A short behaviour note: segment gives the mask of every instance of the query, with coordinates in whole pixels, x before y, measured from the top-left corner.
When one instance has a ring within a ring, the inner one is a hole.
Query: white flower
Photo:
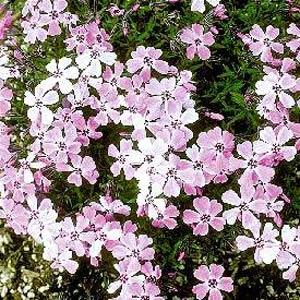
[[[58,61],[58,63],[53,59],[46,67],[47,71],[53,75],[47,79],[42,83],[49,86],[49,88],[53,88],[57,83],[62,94],[69,94],[72,90],[73,89],[73,85],[71,81],[69,80],[73,80],[78,78],[79,74],[78,68],[74,66],[71,66],[72,62],[72,59],[64,57]]]
[[[81,70],[88,70],[88,74],[91,76],[101,77],[102,70],[101,63],[103,63],[108,65],[112,65],[115,63],[117,55],[113,52],[108,52],[104,50],[106,49],[98,46],[95,46],[91,49],[87,49],[80,55],[76,58],[76,62]]]
[[[10,72],[10,68],[8,67],[9,59],[7,55],[4,55],[0,57],[0,79],[5,80],[6,80],[11,77],[12,77]]]
[[[20,170],[22,171],[25,183],[31,183],[34,181],[33,172],[30,170],[33,169],[40,169],[46,166],[45,165],[43,162],[37,161],[34,162],[36,155],[32,152],[31,151],[25,159],[20,159],[19,161],[21,165]]]
[[[162,187],[158,184],[154,183],[149,186],[150,187],[141,186],[140,192],[138,195],[137,199],[137,203],[139,207],[145,207],[147,214],[150,219],[154,219],[154,220],[158,218],[160,212],[165,210],[167,202],[165,198],[161,197],[163,193]]]
[[[193,11],[197,11],[203,13],[205,11],[205,7],[204,0],[192,0],[191,10]],[[213,6],[215,7],[216,6],[220,3],[220,0],[205,0]]]
[[[51,105],[57,103],[59,100],[59,96],[57,92],[52,90],[48,91],[44,85],[40,84],[35,89],[35,95],[28,91],[25,92],[25,96],[24,103],[30,107],[27,113],[28,117],[31,121],[37,121],[41,118],[41,124],[51,124],[53,120],[53,114],[51,110],[46,105]]]

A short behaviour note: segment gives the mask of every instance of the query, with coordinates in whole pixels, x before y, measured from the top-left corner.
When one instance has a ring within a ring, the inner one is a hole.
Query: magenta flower
[[[233,286],[233,280],[229,277],[222,277],[225,270],[223,266],[214,264],[212,264],[208,267],[205,265],[201,265],[195,270],[194,275],[201,283],[200,283],[193,287],[193,293],[196,294],[196,298],[200,300],[204,298],[208,293],[208,300],[222,300],[223,298],[221,291],[229,292],[229,293],[233,291],[234,287]]]
[[[210,32],[204,33],[204,28],[202,25],[198,24],[193,24],[191,28],[189,28],[183,29],[181,35],[180,33],[180,38],[182,42],[188,45],[188,47],[186,50],[186,54],[187,58],[191,60],[193,59],[196,54],[200,59],[205,60],[209,59],[211,55],[211,51],[208,47],[214,45],[215,41],[213,34]]]
[[[225,223],[225,218],[216,216],[222,211],[222,205],[215,200],[210,200],[206,197],[200,197],[202,198],[197,198],[193,200],[193,205],[196,211],[188,209],[184,211],[183,215],[183,219],[184,223],[192,226],[194,234],[204,236],[208,234],[209,229],[209,225],[213,227],[215,230],[219,231],[223,230]]]
[[[0,40],[2,40],[4,39],[7,32],[8,31],[12,24],[13,20],[12,12],[8,11],[9,12],[5,12],[3,17],[0,20]],[[3,12],[1,8],[0,9],[0,14],[4,13]]]

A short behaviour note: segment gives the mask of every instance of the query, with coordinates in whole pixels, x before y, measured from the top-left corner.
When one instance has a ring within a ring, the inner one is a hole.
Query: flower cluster
[[[137,226],[130,221],[119,222],[116,215],[130,216],[130,208],[108,194],[87,205],[73,217],[59,216],[48,194],[52,187],[52,173],[65,172],[69,184],[79,187],[85,184],[95,184],[100,176],[95,159],[85,152],[92,140],[101,140],[103,126],[120,124],[128,131],[121,134],[120,146],[109,145],[108,154],[112,159],[110,170],[115,177],[124,174],[126,180],[136,179],[138,183],[137,215],[150,217],[154,227],[174,229],[180,215],[196,236],[206,236],[212,228],[220,232],[225,226],[240,222],[245,232],[235,240],[240,251],[255,247],[254,259],[258,263],[270,263],[275,260],[279,268],[285,270],[283,277],[293,281],[298,270],[300,258],[299,229],[283,225],[279,241],[279,232],[270,221],[281,227],[283,223],[280,214],[288,200],[281,187],[272,183],[276,167],[281,161],[293,161],[300,147],[300,124],[290,120],[290,110],[298,105],[295,94],[300,90],[299,80],[294,73],[299,57],[299,29],[292,23],[287,32],[294,37],[285,45],[277,41],[279,30],[270,25],[264,30],[255,24],[249,35],[241,35],[244,42],[265,65],[263,69],[265,75],[256,84],[256,94],[262,98],[257,105],[258,114],[267,121],[255,140],[242,142],[236,145],[234,135],[216,126],[195,136],[189,125],[200,120],[192,95],[196,90],[190,70],[181,71],[163,59],[162,51],[153,47],[138,46],[125,63],[119,62],[107,34],[96,21],[78,25],[78,17],[66,12],[67,4],[66,0],[28,0],[24,6],[22,24],[26,43],[44,42],[48,36],[61,35],[63,25],[68,33],[65,42],[68,53],[59,59],[53,59],[44,67],[45,79],[28,86],[22,98],[30,123],[22,140],[23,151],[18,152],[14,146],[15,138],[9,117],[14,101],[14,93],[9,86],[20,74],[8,44],[0,51],[0,208],[0,217],[18,234],[27,234],[44,246],[44,258],[50,262],[53,268],[74,273],[79,265],[73,255],[88,257],[92,265],[98,266],[104,248],[116,259],[115,269],[119,273],[118,279],[110,284],[108,290],[109,294],[120,293],[115,299],[162,299],[157,283],[161,275],[161,269],[152,263],[155,254],[150,237],[137,233]],[[193,290],[199,300],[208,294],[210,299],[223,299],[220,290],[228,292],[233,290],[232,279],[223,276],[224,268],[216,265],[202,266],[195,271],[195,277],[201,281]],[[188,45],[187,55],[190,60],[196,55],[205,60],[211,56],[209,48],[214,42],[214,34],[210,31],[205,34],[203,25],[195,24],[181,32],[180,39]],[[230,189],[222,195],[222,204],[203,195],[205,186],[209,184],[224,184],[232,174],[238,174],[239,193]],[[171,201],[171,197],[177,197],[182,193],[195,196],[192,209],[186,209],[182,215]],[[192,1],[192,9],[204,12],[204,1]],[[206,111],[205,116],[222,121],[222,115]],[[284,54],[287,46],[295,55],[295,59]],[[215,7],[220,1],[207,1]],[[246,232],[251,232],[253,237],[247,237]]]

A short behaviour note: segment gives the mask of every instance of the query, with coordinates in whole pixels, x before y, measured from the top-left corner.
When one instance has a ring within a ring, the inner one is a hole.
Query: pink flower
[[[287,28],[287,33],[296,37],[290,41],[286,43],[286,46],[290,48],[290,50],[297,54],[296,58],[299,62],[300,58],[300,54],[299,50],[300,46],[300,30],[296,24],[292,23],[291,25],[290,23],[288,30]]]
[[[169,229],[173,229],[177,226],[177,222],[176,219],[180,214],[178,209],[173,205],[169,205],[162,209],[158,208],[158,215],[157,219],[153,220],[152,223],[152,224],[154,227],[163,228],[165,227]]]
[[[185,210],[183,216],[183,222],[193,227],[193,234],[198,235],[204,236],[208,234],[209,229],[209,225],[213,227],[215,230],[219,231],[223,230],[225,223],[225,219],[221,217],[216,217],[222,210],[222,205],[215,200],[210,201],[207,197],[200,197],[202,198],[197,198],[193,200],[193,205],[196,211],[192,210]]]
[[[259,154],[271,155],[276,157],[280,159],[284,159],[290,162],[294,158],[297,152],[294,146],[283,146],[293,137],[293,133],[285,127],[283,127],[276,133],[272,127],[267,127],[260,131],[260,140],[254,142],[254,151]]]
[[[115,17],[113,16],[120,16],[124,15],[125,11],[124,9],[120,9],[117,5],[114,4],[110,6],[107,10],[111,15],[111,16]]]
[[[204,5],[205,0],[192,0],[191,9],[191,11],[195,11],[203,13],[205,10],[205,3]],[[219,4],[220,0],[206,0],[207,2],[213,6],[215,6]]]
[[[153,242],[151,238],[149,238],[145,235],[140,235],[137,237],[132,233],[128,233],[120,238],[120,244],[115,246],[112,251],[113,256],[120,260],[130,257],[138,259],[139,261],[143,261],[152,260],[154,257],[154,249],[149,247],[152,243]]]
[[[124,170],[125,178],[128,180],[132,179],[134,175],[135,171],[132,165],[133,165],[136,159],[134,154],[138,152],[137,151],[132,149],[133,145],[131,141],[128,141],[124,139],[122,139],[120,143],[120,151],[117,149],[115,145],[110,145],[108,149],[108,155],[113,157],[117,159],[117,161],[113,163],[110,169],[114,176],[116,176],[120,175],[120,171],[123,169]]]
[[[239,250],[244,251],[250,248],[255,248],[254,259],[257,263],[263,263],[268,264],[272,263],[277,256],[279,251],[279,243],[276,239],[279,234],[278,230],[274,229],[272,223],[266,223],[263,229],[263,233],[260,233],[261,225],[259,221],[255,221],[252,219],[248,219],[250,220],[245,220],[245,224],[244,227],[251,230],[253,235],[253,239],[246,236],[238,236],[236,239],[237,246]]]
[[[10,103],[13,97],[13,95],[12,90],[4,86],[4,82],[0,79],[0,117],[5,117],[8,112],[10,111],[11,107],[11,103]]]
[[[255,190],[254,188],[250,189],[245,186],[241,186],[240,190],[241,196],[240,198],[237,193],[232,190],[225,191],[222,196],[222,201],[231,205],[235,206],[235,207],[223,212],[223,216],[226,220],[229,225],[234,225],[237,219],[242,222],[243,227],[251,219],[256,219],[253,213],[257,213],[256,201],[253,199]]]
[[[67,247],[72,250],[75,251],[76,255],[81,256],[85,255],[85,246],[84,242],[86,239],[87,234],[89,234],[84,231],[88,226],[89,222],[89,220],[84,217],[80,215],[78,215],[76,221],[76,225],[75,225],[70,217],[66,217],[62,222],[61,226],[62,232],[62,237],[58,237],[58,245]]]
[[[12,12],[8,11],[9,12],[5,12],[4,16],[0,19],[0,40],[2,40],[4,39],[7,32],[11,26],[13,21]],[[0,14],[2,14],[2,12],[0,9]]]
[[[83,116],[75,116],[73,120],[73,123],[78,130],[78,141],[84,146],[88,146],[90,143],[90,139],[98,140],[102,137],[102,133],[98,131],[96,131],[99,126],[98,122],[94,119],[96,118],[91,117],[86,121]]]
[[[205,60],[209,59],[211,55],[211,53],[208,47],[206,46],[211,46],[214,44],[215,40],[213,34],[210,32],[204,33],[204,29],[202,25],[198,24],[193,24],[191,28],[189,28],[183,29],[181,35],[180,33],[180,38],[182,42],[188,45],[188,47],[186,51],[186,55],[188,59],[192,60],[194,57],[196,53],[200,59]]]
[[[244,172],[239,180],[240,185],[245,181],[245,185],[250,184],[254,181],[256,177],[264,182],[270,182],[275,173],[274,169],[268,166],[264,165],[263,157],[253,151],[253,146],[251,142],[247,141],[237,145],[237,153],[244,159],[239,159],[232,157],[230,159],[230,170],[234,171],[240,168],[244,169]]]
[[[52,36],[60,35],[61,33],[60,22],[61,24],[64,20],[64,11],[68,4],[65,0],[56,0],[52,1],[48,0],[42,0],[39,4],[38,6],[40,10],[41,14],[41,22],[46,25],[48,25],[48,33],[51,37]]]
[[[280,74],[277,70],[276,72],[271,72],[263,77],[263,80],[256,82],[256,94],[264,96],[262,102],[266,105],[270,106],[276,103],[277,97],[284,107],[289,108],[294,107],[295,101],[289,93],[296,85],[296,81],[295,77],[287,73]]]
[[[27,211],[24,207],[24,206],[20,204],[16,204],[12,199],[8,199],[4,198],[5,199],[1,199],[0,204],[0,219],[5,219],[8,225],[14,229],[14,231],[18,234],[25,234],[27,229],[28,221],[29,216]]]
[[[225,4],[219,4],[214,8],[213,13],[214,17],[215,17],[220,20],[224,20],[229,18],[228,17],[226,14],[227,11],[224,5]]]
[[[210,154],[214,156],[223,156],[227,158],[229,158],[234,148],[234,136],[230,133],[226,131],[222,131],[220,127],[215,127],[214,129],[210,130],[206,133],[205,132],[201,132],[198,137],[197,142],[201,149],[205,150],[207,154]]]
[[[143,283],[144,279],[144,275],[138,275],[141,270],[141,266],[137,259],[135,258],[129,258],[131,259],[124,260],[114,265],[115,269],[119,272],[119,276],[118,280],[110,284],[107,291],[111,294],[115,292],[120,288],[121,288],[120,296],[124,295],[128,298],[132,293],[133,286],[137,284],[140,285]]]
[[[132,59],[129,59],[126,64],[129,72],[131,73],[135,73],[141,69],[141,74],[144,80],[150,78],[152,68],[161,74],[167,74],[169,70],[169,66],[168,63],[160,59],[162,52],[161,50],[150,47],[146,48],[143,46],[138,46],[136,50],[131,53]]]
[[[223,277],[224,267],[220,265],[212,264],[208,267],[205,265],[201,265],[195,270],[194,275],[201,283],[193,287],[193,293],[196,294],[196,298],[200,300],[204,298],[208,293],[208,300],[222,300],[223,297],[220,291],[232,292],[234,288],[233,285],[233,280],[229,277]]]
[[[58,163],[57,166],[58,171],[61,171],[72,172],[68,177],[68,182],[74,184],[78,187],[82,185],[82,177],[86,179],[90,184],[95,184],[99,175],[99,173],[97,172],[95,163],[92,157],[86,156],[82,158],[81,156],[77,155],[72,155],[71,157],[70,155],[72,166],[64,164]]]
[[[70,29],[71,37],[67,38],[65,41],[65,42],[67,45],[67,50],[70,51],[76,48],[76,53],[81,55],[88,46],[88,44],[86,40],[87,31],[85,27],[86,26],[80,25],[80,26],[72,27]]]
[[[284,51],[284,46],[278,42],[274,42],[274,40],[278,37],[279,33],[279,29],[275,28],[271,25],[269,25],[266,29],[266,33],[262,30],[260,26],[255,24],[250,32],[250,34],[254,41],[250,43],[249,47],[253,54],[253,55],[257,56],[260,55],[260,57],[263,62],[267,62],[271,60],[272,60],[272,50],[275,52],[279,53],[283,53]]]
[[[23,28],[23,31],[26,36],[25,37],[25,41],[28,42],[32,44],[36,43],[38,41],[44,42],[47,38],[47,34],[48,34],[47,30],[43,28],[44,24],[41,20],[41,16],[39,11],[37,10],[36,10],[32,12],[32,16],[28,19],[23,21],[21,24]]]
[[[45,136],[43,143],[43,151],[53,159],[57,163],[67,163],[69,155],[79,154],[81,147],[81,143],[76,141],[77,137],[77,133],[76,129],[72,124],[63,131],[56,127],[48,131]]]

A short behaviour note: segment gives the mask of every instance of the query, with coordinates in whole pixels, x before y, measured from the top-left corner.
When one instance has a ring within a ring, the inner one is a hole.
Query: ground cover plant
[[[220,1],[216,0],[168,1],[143,1],[18,0],[4,2],[0,7],[0,194],[1,237],[0,242],[0,290],[2,299],[152,299],[299,299],[300,293],[297,274],[300,264],[300,233],[299,220],[300,198],[299,171],[300,125],[299,120],[300,4],[296,1]]]

